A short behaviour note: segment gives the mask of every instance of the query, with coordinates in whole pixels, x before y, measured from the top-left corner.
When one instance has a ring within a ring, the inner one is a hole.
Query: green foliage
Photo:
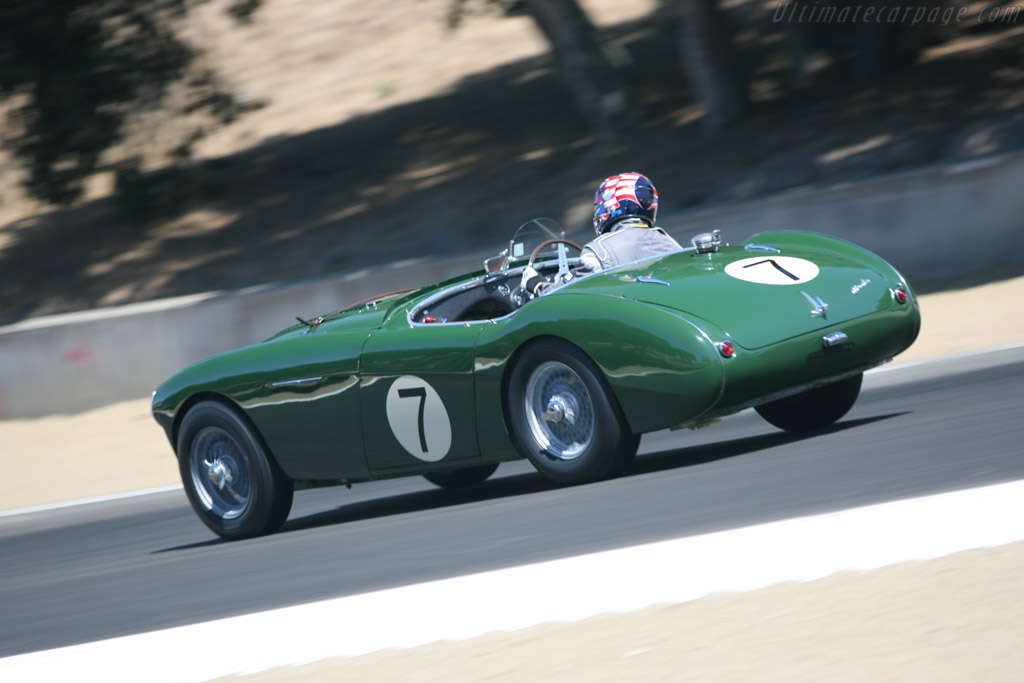
[[[0,6],[0,96],[14,105],[9,113],[15,134],[6,140],[29,170],[27,188],[33,196],[55,204],[70,204],[81,196],[84,180],[97,171],[102,153],[121,140],[126,116],[133,111],[160,106],[170,85],[186,77],[198,79],[206,88],[203,99],[192,108],[205,108],[222,120],[229,120],[240,112],[232,97],[218,88],[209,74],[191,74],[196,54],[173,33],[173,22],[183,17],[191,7],[203,0],[6,0]],[[249,13],[259,4],[250,2]],[[187,156],[187,148],[179,151]]]
[[[391,80],[379,83],[376,87],[377,96],[382,98],[394,94],[398,89],[398,82]]]

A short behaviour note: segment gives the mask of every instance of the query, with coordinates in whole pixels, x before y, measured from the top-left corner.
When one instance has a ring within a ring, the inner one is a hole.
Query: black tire
[[[815,389],[757,406],[756,410],[766,421],[783,430],[799,432],[823,428],[834,423],[845,415],[855,403],[859,395],[863,377],[861,373],[853,376]]]
[[[188,499],[200,519],[215,533],[227,539],[249,538],[273,532],[280,528],[288,516],[293,498],[293,482],[285,476],[269,456],[258,435],[245,419],[229,406],[216,401],[203,401],[192,407],[184,417],[179,431],[178,450],[179,469]]]
[[[496,462],[490,464],[441,470],[424,474],[424,479],[441,488],[463,488],[481,483],[491,476],[499,466]]]
[[[505,397],[512,440],[518,452],[530,460],[537,470],[552,483],[572,486],[620,475],[635,457],[640,437],[631,433],[620,407],[601,373],[590,359],[577,348],[562,340],[542,340],[527,347],[518,358],[510,373]],[[552,403],[555,407],[548,420],[543,419]]]

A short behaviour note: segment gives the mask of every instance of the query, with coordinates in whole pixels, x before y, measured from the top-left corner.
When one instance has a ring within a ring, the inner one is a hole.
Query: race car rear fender
[[[681,316],[647,305],[616,297],[590,294],[558,294],[536,299],[501,325],[487,326],[476,340],[476,401],[480,447],[485,459],[504,459],[516,456],[510,450],[504,404],[509,374],[516,371],[516,359],[524,347],[547,337],[561,339],[577,347],[591,359],[602,373],[621,408],[631,431],[638,434],[671,426],[709,409],[721,394],[723,378],[722,359],[707,333]]]

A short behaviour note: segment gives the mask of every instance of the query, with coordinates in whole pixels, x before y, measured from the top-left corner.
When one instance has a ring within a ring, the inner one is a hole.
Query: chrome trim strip
[[[508,277],[514,280],[515,275],[521,275],[525,265],[494,274],[475,278],[469,282],[454,286],[433,294],[416,305],[406,310],[406,322],[411,330],[417,327],[460,326],[469,326],[503,320],[519,312],[519,308],[506,315],[486,320],[439,322],[429,323],[417,322],[413,319],[423,310],[459,291],[464,291],[482,285],[487,281],[499,277]],[[602,274],[607,274],[619,269],[625,269],[648,260],[663,258],[667,254],[659,254],[610,269],[588,273],[573,279],[573,283]],[[555,261],[548,259],[543,262],[543,266],[549,267],[555,265]],[[695,251],[692,246],[673,253],[679,253]],[[579,258],[569,258],[570,264],[579,263]],[[670,283],[657,281],[653,277],[650,281],[669,285]]]
[[[422,310],[427,309],[438,301],[445,299],[457,292],[464,291],[483,285],[488,278],[486,276],[476,278],[466,283],[454,286],[435,293],[423,300],[407,311],[407,321],[411,327],[418,325],[428,325],[433,326],[444,325],[461,324],[459,321],[453,322],[419,323],[414,321],[414,317]],[[506,276],[512,273],[509,271],[505,271]]]
[[[669,283],[654,277],[646,276],[638,276],[636,279],[637,282],[647,283],[662,284],[660,285],[670,286]]]
[[[472,325],[486,323],[490,320],[502,320],[518,313],[518,308],[507,314],[494,319],[485,320],[440,322],[428,323],[413,321],[417,315],[437,302],[443,300],[456,293],[469,290],[483,285],[488,281],[497,277],[507,277],[514,280],[516,275],[520,275],[526,266],[516,267],[494,275],[477,277],[468,282],[448,288],[433,294],[415,306],[407,310],[406,315],[407,322],[410,328],[424,326],[428,327],[449,326],[455,325],[468,327]],[[547,266],[554,265],[554,261],[548,260],[538,265]],[[570,263],[576,263],[579,259],[569,259]],[[592,273],[583,277],[587,277],[597,273]]]
[[[317,377],[312,377],[272,382],[267,385],[271,388],[284,388],[288,387],[293,388],[300,388],[313,387],[319,384],[324,378],[322,375]]]

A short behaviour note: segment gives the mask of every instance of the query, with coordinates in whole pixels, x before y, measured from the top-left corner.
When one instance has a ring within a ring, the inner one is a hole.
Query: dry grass
[[[657,0],[624,4],[610,0],[584,0],[621,58],[646,122],[620,147],[595,147],[554,70],[543,41],[529,19],[472,13],[456,33],[444,25],[449,0],[400,0],[382,5],[343,0],[268,0],[249,26],[236,26],[222,12],[229,0],[200,5],[183,30],[239,96],[265,105],[198,143],[198,162],[154,192],[175,215],[157,219],[139,218],[105,195],[111,178],[95,178],[92,201],[72,210],[49,212],[12,196],[18,170],[1,156],[0,160],[0,321],[163,297],[314,277],[420,256],[474,250],[501,242],[519,222],[537,215],[550,215],[574,229],[584,224],[594,184],[607,173],[628,168],[646,171],[658,182],[665,219],[688,206],[765,194],[789,187],[830,183],[943,159],[1002,150],[1024,142],[1019,64],[1024,36],[1004,27],[990,34],[964,29],[963,37],[926,53],[920,63],[880,84],[853,85],[830,71],[802,87],[786,87],[784,37],[760,2],[731,3],[730,12],[749,21],[738,41],[752,72],[756,103],[749,117],[722,138],[707,138],[677,65],[677,50],[663,22],[650,14]],[[160,167],[182,121],[157,112],[138,117],[124,146],[111,154],[143,153],[150,168]]]

